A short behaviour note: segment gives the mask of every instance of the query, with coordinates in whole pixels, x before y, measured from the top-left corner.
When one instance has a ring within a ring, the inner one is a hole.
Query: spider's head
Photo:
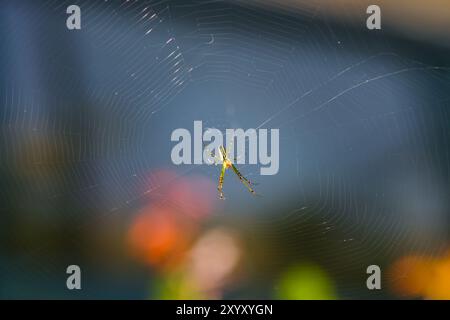
[[[225,160],[225,165],[227,169],[231,168],[232,166],[232,162],[228,159]]]

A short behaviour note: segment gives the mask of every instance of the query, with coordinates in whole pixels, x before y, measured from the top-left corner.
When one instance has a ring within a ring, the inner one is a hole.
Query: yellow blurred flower
[[[277,287],[277,298],[291,300],[328,300],[337,299],[333,283],[326,272],[323,269],[316,265],[310,264],[300,264],[302,265],[297,265],[290,268],[281,275]]]

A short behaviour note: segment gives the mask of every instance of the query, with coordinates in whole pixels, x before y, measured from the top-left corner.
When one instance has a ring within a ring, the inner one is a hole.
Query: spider
[[[222,164],[221,173],[219,179],[218,190],[220,199],[226,199],[224,198],[223,189],[223,184],[225,172],[227,169],[231,168],[238,177],[240,180],[246,187],[249,191],[251,193],[254,195],[256,194],[254,190],[252,188],[252,183],[242,175],[228,157],[225,149],[222,145],[221,147],[220,145],[219,150],[223,162]]]

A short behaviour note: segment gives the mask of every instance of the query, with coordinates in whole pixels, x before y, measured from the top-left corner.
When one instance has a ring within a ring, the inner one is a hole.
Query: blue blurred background
[[[450,299],[450,256],[449,251],[450,195],[450,42],[447,31],[450,5],[430,0],[425,6],[418,1],[391,3],[381,1],[382,30],[366,29],[368,2],[360,1],[219,1],[5,1],[0,6],[0,125],[0,200],[0,297],[6,299],[26,298],[203,299],[249,298],[306,299],[393,298]],[[241,172],[255,183],[260,197],[252,197],[229,171],[224,186],[226,201],[219,200],[216,191],[220,168],[206,165],[174,165],[171,160],[171,132],[178,127],[193,131],[193,120],[202,120],[205,128],[280,128],[280,170],[276,176],[260,176],[258,165],[239,165]],[[82,291],[71,291],[66,288],[66,268],[73,263],[82,269]],[[366,268],[374,263],[382,269],[382,291],[366,289]],[[81,30],[66,29],[66,8],[73,3],[81,7]]]

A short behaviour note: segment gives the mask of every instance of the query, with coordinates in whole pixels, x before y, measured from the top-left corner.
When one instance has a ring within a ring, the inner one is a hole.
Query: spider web
[[[191,129],[194,120],[202,120],[205,128],[280,128],[280,173],[275,176],[259,176],[259,167],[247,165],[238,167],[245,176],[258,182],[257,190],[265,196],[256,202],[241,190],[238,181],[226,176],[225,191],[233,201],[226,201],[223,212],[278,212],[281,205],[286,209],[284,231],[292,224],[315,223],[319,231],[307,239],[311,250],[327,236],[346,248],[346,265],[341,255],[328,255],[327,265],[338,264],[337,276],[353,266],[381,254],[395,256],[399,250],[420,251],[440,250],[446,236],[445,216],[448,212],[449,160],[449,62],[443,57],[429,59],[426,50],[411,55],[414,45],[397,38],[361,30],[362,26],[339,24],[318,13],[315,2],[302,11],[292,12],[280,7],[268,9],[256,1],[82,1],[82,30],[73,33],[65,28],[65,10],[72,2],[52,0],[38,6],[27,3],[10,5],[3,15],[2,29],[7,45],[1,51],[6,58],[10,55],[7,46],[20,54],[15,60],[1,59],[6,76],[2,88],[2,167],[5,172],[19,168],[29,173],[7,179],[10,188],[0,190],[4,201],[19,194],[52,207],[68,203],[75,207],[65,214],[65,219],[77,221],[81,212],[126,213],[141,205],[161,184],[148,173],[154,168],[170,166],[170,131],[180,127]],[[201,174],[216,179],[220,170],[210,166],[177,167],[180,175]],[[294,248],[301,245],[295,236],[305,231],[298,226],[287,239],[275,234],[273,241],[283,238]],[[44,57],[34,58],[29,52],[35,47],[46,48]],[[275,217],[260,216],[262,225],[270,225]],[[23,152],[26,145],[34,152]],[[27,41],[17,42],[17,35]],[[53,87],[48,93],[45,85]]]

